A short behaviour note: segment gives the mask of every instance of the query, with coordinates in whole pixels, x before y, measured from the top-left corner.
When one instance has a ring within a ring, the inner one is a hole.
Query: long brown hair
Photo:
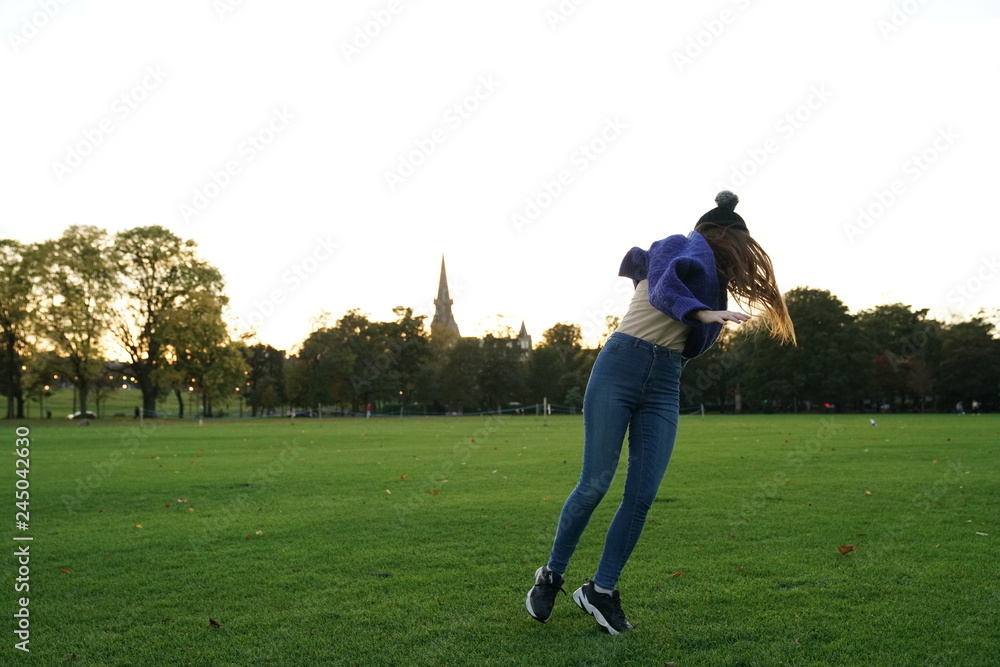
[[[701,224],[694,229],[706,239],[714,254],[720,279],[727,283],[728,292],[742,308],[752,315],[758,315],[770,335],[784,343],[796,344],[795,330],[783,297],[777,285],[770,257],[748,232],[734,227],[724,227],[713,224]]]

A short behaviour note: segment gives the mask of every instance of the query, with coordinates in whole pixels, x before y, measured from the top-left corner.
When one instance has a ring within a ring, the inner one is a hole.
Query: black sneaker
[[[544,623],[550,620],[557,593],[561,591],[566,594],[562,587],[564,576],[552,570],[546,566],[542,566],[536,572],[534,585],[530,590],[526,598],[526,607],[530,615],[537,620]]]
[[[617,634],[634,628],[626,618],[620,603],[620,595],[618,590],[614,590],[611,594],[603,594],[596,591],[592,581],[577,589],[573,594],[573,599],[579,607],[595,618],[600,626],[610,634]]]

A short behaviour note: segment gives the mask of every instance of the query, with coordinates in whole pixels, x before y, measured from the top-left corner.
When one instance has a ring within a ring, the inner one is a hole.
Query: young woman
[[[620,275],[633,279],[635,292],[627,312],[598,355],[584,397],[584,450],[581,477],[563,506],[548,563],[537,570],[534,584],[526,598],[527,611],[538,621],[548,622],[572,554],[593,512],[607,492],[615,473],[627,429],[629,445],[628,467],[622,501],[608,529],[604,549],[594,578],[573,593],[573,601],[613,635],[633,628],[624,615],[615,585],[645,525],[646,515],[658,491],[673,450],[678,424],[681,365],[712,347],[727,322],[739,324],[750,319],[748,315],[727,310],[727,291],[745,310],[760,315],[760,320],[773,336],[785,342],[795,342],[794,328],[775,280],[770,258],[750,235],[742,217],[734,211],[739,198],[725,190],[716,196],[717,207],[702,216],[689,236],[674,235],[653,243],[648,251],[632,247],[622,262]]]

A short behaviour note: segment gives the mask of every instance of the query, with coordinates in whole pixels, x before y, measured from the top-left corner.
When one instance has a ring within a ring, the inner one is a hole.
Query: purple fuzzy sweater
[[[640,280],[648,279],[650,304],[668,316],[692,327],[682,355],[687,360],[697,357],[712,347],[722,330],[722,324],[704,324],[691,316],[695,310],[725,310],[727,306],[726,284],[720,284],[712,250],[701,234],[693,231],[687,236],[673,235],[653,243],[648,251],[634,246],[623,259],[618,275],[630,278],[637,284]]]

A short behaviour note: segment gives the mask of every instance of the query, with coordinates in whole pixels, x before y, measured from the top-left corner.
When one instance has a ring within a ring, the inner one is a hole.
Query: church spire
[[[443,330],[450,330],[456,338],[460,336],[458,326],[454,318],[451,307],[453,302],[449,294],[444,256],[442,254],[441,271],[437,297],[434,301],[435,311],[431,326],[432,338],[436,332],[443,332]]]

